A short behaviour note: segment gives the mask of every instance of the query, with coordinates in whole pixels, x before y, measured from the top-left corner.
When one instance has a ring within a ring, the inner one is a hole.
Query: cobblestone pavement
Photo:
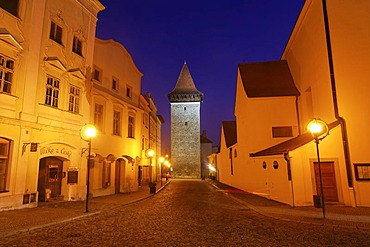
[[[197,180],[174,180],[157,195],[135,203],[123,206],[109,207],[99,213],[28,232],[10,236],[0,239],[0,246],[370,246],[370,230],[337,227],[323,224],[304,224],[292,221],[284,221],[265,216],[253,210],[244,204],[237,202],[218,190],[213,189],[207,182]]]

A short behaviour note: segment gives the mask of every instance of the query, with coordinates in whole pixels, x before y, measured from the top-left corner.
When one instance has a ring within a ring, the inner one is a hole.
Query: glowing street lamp
[[[313,119],[307,126],[307,128],[315,139],[317,155],[318,163],[319,174],[320,186],[320,201],[322,209],[323,217],[324,219],[325,217],[325,206],[323,189],[322,178],[321,165],[320,161],[319,148],[319,141],[323,140],[329,133],[329,128],[327,124],[323,121],[319,119]]]
[[[86,200],[86,212],[88,212],[88,206],[89,190],[89,186],[90,182],[89,181],[90,176],[90,172],[91,152],[91,145],[92,137],[93,139],[96,135],[97,131],[94,125],[90,124],[85,124],[80,131],[81,138],[85,141],[89,142],[88,143],[88,154],[87,173],[87,181]]]

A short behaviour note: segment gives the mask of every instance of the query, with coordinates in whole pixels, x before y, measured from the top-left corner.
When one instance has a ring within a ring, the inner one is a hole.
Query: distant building
[[[203,178],[208,177],[209,173],[209,170],[208,163],[209,165],[208,156],[212,154],[213,149],[212,144],[213,142],[209,139],[208,138],[206,134],[206,131],[203,131],[200,137],[201,149],[201,177]]]
[[[190,73],[187,64],[185,63],[180,73],[178,80],[174,89],[168,96],[171,107],[171,162],[173,169],[173,176],[180,178],[200,178],[201,174],[200,143],[200,105],[203,99],[203,94],[197,90]]]

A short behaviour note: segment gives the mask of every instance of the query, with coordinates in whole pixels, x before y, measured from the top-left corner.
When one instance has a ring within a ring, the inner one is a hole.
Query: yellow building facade
[[[368,196],[370,189],[370,158],[366,148],[366,143],[370,133],[365,123],[369,122],[370,116],[366,109],[369,104],[369,76],[364,72],[370,61],[370,51],[367,46],[370,41],[369,28],[370,18],[367,13],[370,9],[370,2],[365,0],[353,2],[330,0],[326,1],[306,0],[280,60],[276,61],[240,64],[238,70],[235,111],[237,130],[237,157],[233,160],[234,168],[233,174],[219,174],[220,181],[259,195],[294,206],[308,206],[314,204],[314,196],[320,194],[320,177],[323,178],[323,195],[326,203],[353,206],[370,206],[370,200]],[[318,143],[322,174],[318,172],[318,154],[314,139],[307,129],[307,124],[313,119],[323,119],[328,125],[329,135]],[[221,146],[220,155],[226,157],[229,151]],[[220,172],[229,173],[229,169],[219,168]],[[231,166],[223,162],[217,166]],[[278,68],[285,63],[286,70]]]
[[[89,106],[87,101],[85,84],[87,69],[92,66],[95,31],[98,12],[104,9],[100,2],[91,0],[81,1],[30,1],[18,0],[20,1],[3,2],[0,11],[0,24],[1,28],[0,41],[1,86],[0,99],[0,141],[1,145],[0,164],[0,210],[37,206],[37,201],[46,201],[51,199],[64,200],[78,200],[86,196],[86,160],[81,157],[81,150],[86,144],[80,139],[80,130],[82,125],[88,122]]]
[[[20,1],[1,1],[0,6],[0,210],[7,210],[38,206],[37,202],[83,200],[87,198],[87,183],[89,179],[89,191],[91,196],[97,196],[134,191],[141,185],[139,171],[141,166],[149,166],[146,152],[149,146],[150,132],[156,133],[152,146],[160,151],[160,128],[162,123],[157,115],[154,100],[141,94],[141,80],[142,74],[136,67],[130,55],[122,45],[112,40],[98,40],[95,36],[98,13],[105,8],[98,0],[68,0],[62,1],[40,0]],[[91,141],[91,151],[90,175],[88,179],[88,143],[81,138],[81,128],[87,124],[95,124],[98,130],[97,135]],[[150,114],[154,116],[154,130],[149,130]],[[156,182],[159,171],[157,167],[153,171],[153,178]],[[159,166],[155,155],[152,166]]]

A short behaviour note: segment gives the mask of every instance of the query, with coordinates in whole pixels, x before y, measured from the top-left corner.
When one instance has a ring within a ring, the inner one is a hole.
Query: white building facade
[[[0,210],[4,210],[36,206],[38,201],[57,200],[76,200],[84,198],[86,194],[86,160],[81,157],[81,149],[87,145],[80,139],[80,129],[87,122],[90,108],[87,101],[85,84],[88,68],[92,66],[95,32],[98,12],[104,9],[99,1],[92,0],[74,1],[76,0],[58,1],[37,0],[33,1],[18,0],[20,1],[3,1],[0,7],[0,78],[1,82],[0,101]]]

